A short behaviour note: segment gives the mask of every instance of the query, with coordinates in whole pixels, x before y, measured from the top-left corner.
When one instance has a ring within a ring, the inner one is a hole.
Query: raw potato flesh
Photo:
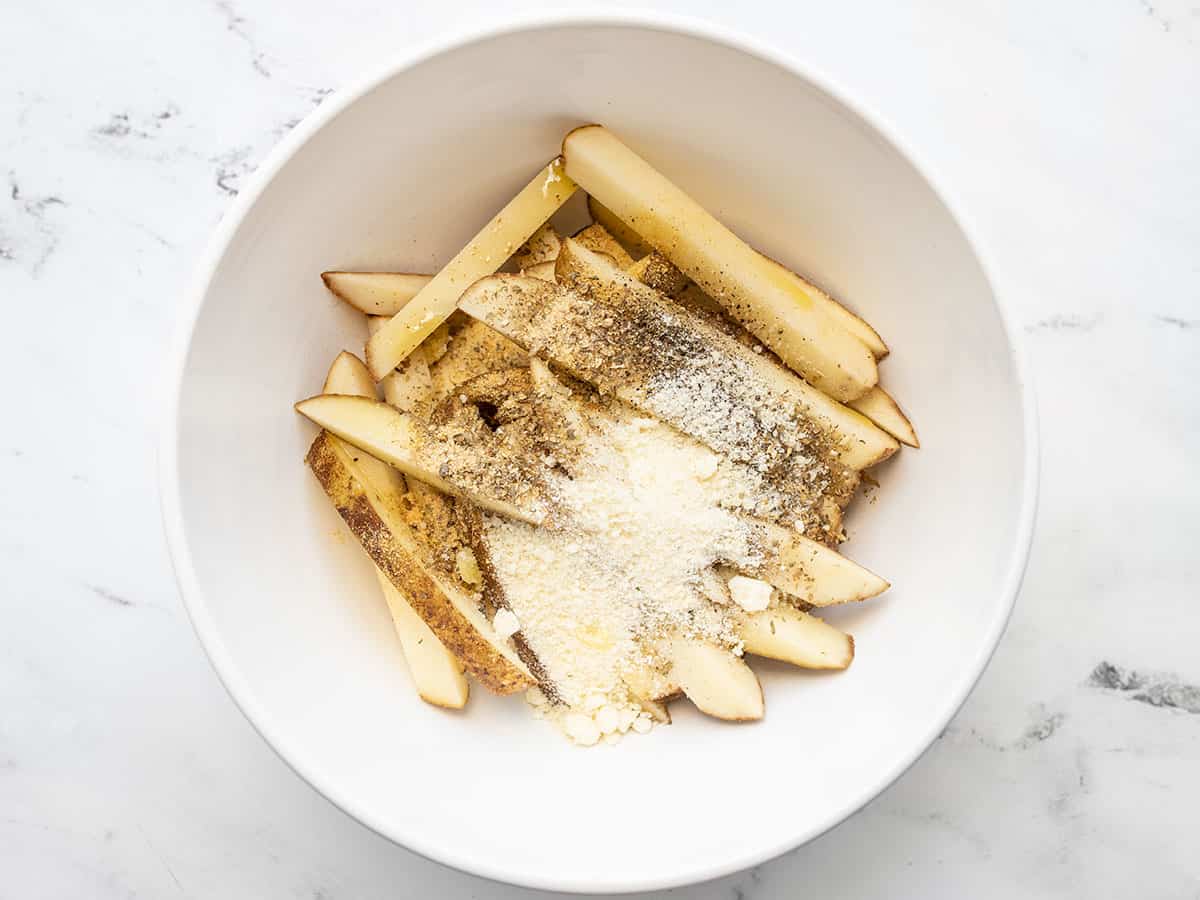
[[[585,329],[589,313],[563,283],[581,275],[615,287],[619,294],[611,294],[628,316],[634,310],[672,319],[672,324],[699,346],[737,360],[752,381],[727,385],[730,394],[749,412],[766,405],[776,410],[783,403],[793,404],[840,439],[840,463],[857,471],[888,457],[899,447],[896,441],[859,413],[833,400],[695,316],[626,275],[601,256],[568,239],[558,261],[559,284],[554,285],[518,276],[500,275],[478,281],[461,297],[460,308],[524,347],[537,345],[542,352],[586,381],[596,360],[588,360],[563,328],[563,322]],[[645,394],[629,384],[614,383],[613,390],[623,399],[709,444],[710,437],[696,432],[704,422],[674,414],[669,406],[655,403],[653,391]],[[591,337],[596,344],[608,336],[597,330]],[[616,380],[618,372],[606,370],[605,377]]]
[[[334,360],[329,369],[322,389],[322,393],[369,397],[374,399],[377,395],[375,383],[360,360],[351,353],[343,351]]]
[[[319,395],[296,404],[295,409],[321,427],[362,451],[443,492],[462,496],[486,510],[535,525],[541,524],[546,516],[545,499],[536,487],[522,486],[519,478],[505,478],[506,468],[533,464],[501,457],[498,445],[493,451],[477,446],[459,446],[443,439],[431,426],[386,404],[366,398],[335,395]],[[477,485],[483,479],[489,486],[486,493],[458,485]]]
[[[761,719],[764,711],[763,693],[759,681],[748,665],[730,651],[703,643],[679,640],[674,643],[671,653],[671,676],[679,685],[686,697],[704,713],[717,718],[732,721],[744,721]]]
[[[530,687],[534,680],[518,657],[496,634],[472,597],[462,593],[457,587],[437,577],[423,558],[424,550],[404,520],[400,505],[402,499],[390,486],[371,483],[361,464],[365,455],[353,452],[325,431],[315,439],[306,459],[325,491],[368,554],[454,656],[488,689],[498,693],[510,693]]]
[[[372,376],[379,381],[392,370],[454,311],[461,293],[478,279],[493,273],[561,207],[576,189],[574,182],[564,174],[561,159],[555,159],[535,176],[432,280],[381,329],[366,344],[366,361]]]
[[[882,387],[877,386],[866,394],[848,404],[870,419],[898,440],[911,447],[919,448],[920,444],[912,423],[896,402]]]
[[[866,345],[827,314],[813,295],[803,289],[799,281],[755,251],[603,127],[592,125],[570,131],[563,143],[563,158],[568,175],[630,226],[716,300],[804,379],[836,400],[847,401],[862,395],[879,381],[874,357]]]
[[[654,248],[644,241],[640,235],[595,198],[589,195],[587,199],[587,207],[594,222],[601,225],[620,242],[633,257],[638,258],[654,252]]]
[[[760,570],[749,573],[766,581],[782,591],[816,607],[821,607],[864,600],[886,591],[890,586],[888,582],[832,549],[805,537],[794,530],[764,522],[757,522],[762,531],[761,540],[766,561]]]
[[[627,269],[634,265],[634,259],[618,241],[601,224],[595,223],[582,229],[573,235],[572,239],[593,251],[611,257],[619,268]]]
[[[401,411],[426,415],[432,396],[432,381],[424,346],[420,346],[413,351],[398,367],[381,380],[385,402]],[[384,317],[371,316],[368,320],[369,333],[373,334],[385,325],[388,320]],[[359,392],[359,396],[375,396],[374,390],[369,393]],[[325,389],[324,393],[349,393]],[[371,377],[363,366],[364,375]]]
[[[522,270],[547,262],[552,262],[557,257],[561,244],[562,236],[548,223],[543,225],[529,238],[513,256],[514,263]]]
[[[465,706],[470,691],[462,666],[419,616],[379,567],[374,567],[419,696],[434,705],[455,709]],[[376,387],[364,364],[350,353],[343,352],[334,360],[322,389],[327,393],[375,398]],[[403,487],[392,468],[373,458],[360,455],[359,464],[367,479],[395,490]]]
[[[403,648],[419,696],[430,704],[451,709],[461,709],[466,705],[469,695],[469,685],[463,673],[463,667],[414,610],[403,595],[377,566],[377,577]]]
[[[555,264],[552,260],[535,264],[522,269],[522,274],[542,280],[553,282],[555,279]]]
[[[782,604],[761,612],[750,614],[739,624],[739,631],[746,653],[790,663],[799,667],[811,669],[846,669],[854,657],[854,643],[853,638],[818,618],[791,606]]]
[[[422,274],[329,271],[322,273],[322,280],[331,292],[355,308],[369,315],[391,316],[395,314],[423,289],[434,276]]]
[[[528,354],[516,344],[478,320],[467,317],[467,322],[453,337],[444,356],[431,369],[434,398],[441,399],[453,388],[485,373],[511,368],[528,366],[529,360]]]
[[[890,352],[888,346],[870,324],[843,306],[814,284],[771,258],[761,254],[762,258],[773,265],[786,277],[794,281],[799,290],[813,299],[824,312],[839,325],[862,342],[877,360],[884,358]]]
[[[641,251],[639,262],[660,269],[659,273],[652,271],[649,278],[643,277],[642,270],[635,267],[626,267],[629,272],[645,283],[673,297],[677,295],[688,286],[689,282],[686,276],[650,247],[633,231],[593,198],[589,197],[588,205],[594,219],[605,226],[626,248],[635,247]],[[811,282],[764,255],[766,259],[775,265],[790,278],[795,279],[801,289],[813,297],[824,311],[865,344],[877,360],[887,356],[889,348],[872,326],[843,306]],[[674,271],[662,269],[659,260],[668,264]],[[648,263],[647,257],[657,257]],[[710,298],[706,298],[708,303],[715,304]]]

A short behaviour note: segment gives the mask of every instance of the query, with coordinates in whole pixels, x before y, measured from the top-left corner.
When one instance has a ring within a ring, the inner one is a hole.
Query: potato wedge
[[[890,586],[888,582],[832,549],[805,537],[794,530],[762,521],[756,521],[765,560],[761,568],[745,573],[764,580],[780,590],[816,607],[821,607],[864,600],[886,591]]]
[[[761,719],[764,712],[764,702],[761,686],[754,673],[746,663],[729,651],[719,647],[693,641],[678,640],[673,643],[671,653],[671,677],[678,682],[685,696],[699,709],[707,715],[730,721],[747,721]]]
[[[489,448],[481,444],[461,446],[453,441],[440,439],[430,431],[431,426],[384,403],[365,398],[335,395],[319,395],[295,404],[295,409],[318,425],[360,450],[445,493],[463,496],[484,509],[536,525],[541,524],[547,514],[546,498],[537,488],[536,470],[526,468],[541,463],[505,457],[497,441]],[[525,479],[518,476],[518,468],[526,474]]]
[[[875,358],[865,344],[824,312],[813,295],[725,227],[703,208],[600,125],[592,125],[572,130],[563,141],[563,158],[567,174],[635,230],[679,268],[810,383],[836,400],[847,401],[862,395],[879,381]]]
[[[446,648],[425,622],[413,610],[405,597],[376,564],[375,570],[419,696],[430,704],[454,709],[463,708],[469,695],[469,687],[461,664]],[[376,386],[364,364],[350,353],[343,352],[336,358],[329,371],[323,389],[327,393],[375,398]],[[394,469],[376,459],[360,454],[358,465],[369,481],[386,486],[389,491],[402,491],[404,486]]]
[[[532,686],[533,678],[512,649],[495,632],[473,598],[435,575],[422,558],[423,549],[405,522],[400,507],[400,497],[390,485],[373,482],[362,465],[366,455],[356,453],[325,431],[314,440],[306,459],[323,488],[370,557],[461,664],[488,689],[498,693],[511,693]],[[343,396],[343,400],[371,401]]]
[[[654,251],[653,247],[648,244],[639,234],[595,198],[589,195],[587,199],[587,207],[594,222],[603,226],[635,259],[640,258]]]
[[[390,316],[395,314],[423,289],[434,276],[422,274],[399,273],[327,271],[321,274],[323,282],[332,293],[355,308],[369,315]]]
[[[754,421],[778,418],[782,410],[792,409],[828,430],[838,444],[838,463],[858,471],[895,453],[899,443],[860,414],[835,401],[638,282],[616,268],[611,262],[568,239],[558,260],[558,286],[507,274],[481,280],[465,292],[459,304],[463,310],[526,348],[532,345],[580,378],[591,381],[722,452],[744,452],[730,444],[730,418],[696,415],[696,409],[682,409],[669,391],[669,369],[681,361],[632,345],[638,336],[621,327],[600,330],[591,326],[598,309],[604,308],[617,326],[641,316],[652,317],[675,337],[673,345],[694,347],[685,362],[710,382],[728,376],[718,389],[729,415],[745,419],[748,429]],[[586,277],[590,295],[581,301],[564,283]],[[610,365],[617,357],[628,357],[619,369]]]
[[[866,394],[847,404],[871,420],[902,443],[914,448],[920,448],[920,443],[912,423],[897,403],[882,387],[877,386]]]
[[[496,271],[512,254],[515,249],[529,239],[576,190],[574,182],[564,174],[561,159],[555,159],[543,169],[407,304],[382,328],[366,344],[366,361],[372,376],[380,380],[392,370],[454,311],[460,294],[475,281]]]
[[[802,668],[815,669],[846,669],[854,657],[854,642],[852,637],[814,616],[789,605],[782,604],[764,611],[749,614],[739,623],[738,632],[743,642],[746,653],[786,662]]]

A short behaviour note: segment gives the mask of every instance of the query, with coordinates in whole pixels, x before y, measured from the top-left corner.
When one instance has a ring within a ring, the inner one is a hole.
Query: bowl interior
[[[771,61],[730,46],[671,30],[595,23],[510,32],[451,49],[393,75],[341,109],[284,161],[235,227],[208,285],[185,359],[165,488],[168,523],[184,589],[202,637],[238,701],[279,752],[321,791],[372,827],[421,853],[481,874],[545,888],[617,890],[685,883],[753,864],[819,833],[874,796],[936,736],[986,662],[1010,607],[1025,525],[1026,444],[1021,377],[990,287],[965,236],[921,175],[871,127],[826,92]],[[845,552],[894,583],[883,598],[830,614],[856,638],[857,660],[845,674],[824,675],[759,664],[769,709],[763,723],[737,727],[709,721],[677,703],[676,725],[612,748],[578,751],[531,717],[520,698],[497,699],[475,686],[467,712],[439,712],[416,700],[369,564],[301,461],[314,429],[291,410],[293,401],[318,392],[329,360],[342,348],[361,351],[365,323],[324,291],[317,275],[327,267],[434,271],[556,150],[566,129],[591,121],[604,122],[758,248],[817,279],[875,325],[894,350],[882,368],[884,382],[912,415],[925,446],[881,467],[877,502],[857,504]]]

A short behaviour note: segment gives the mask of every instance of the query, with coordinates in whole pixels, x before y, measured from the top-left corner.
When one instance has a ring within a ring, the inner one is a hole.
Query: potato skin
[[[306,457],[307,463],[344,520],[371,558],[446,646],[484,687],[498,694],[511,694],[532,685],[530,677],[507,659],[478,632],[429,573],[412,546],[406,546],[402,536],[396,535],[374,508],[366,490],[343,460],[335,443],[338,439],[322,431],[313,442]]]

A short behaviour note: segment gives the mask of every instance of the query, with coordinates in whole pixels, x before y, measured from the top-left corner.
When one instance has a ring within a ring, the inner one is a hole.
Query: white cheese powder
[[[569,521],[562,529],[539,528],[494,516],[485,516],[485,537],[491,562],[505,588],[506,600],[520,626],[522,639],[536,657],[564,708],[560,724],[574,742],[591,745],[603,734],[648,730],[649,720],[624,683],[624,675],[655,663],[649,650],[658,639],[680,633],[729,646],[737,645],[728,611],[713,605],[700,590],[702,573],[716,563],[752,565],[757,559],[745,521],[719,504],[736,487],[708,448],[669,427],[620,405],[613,416],[597,419],[587,441],[587,454],[560,486]]]

